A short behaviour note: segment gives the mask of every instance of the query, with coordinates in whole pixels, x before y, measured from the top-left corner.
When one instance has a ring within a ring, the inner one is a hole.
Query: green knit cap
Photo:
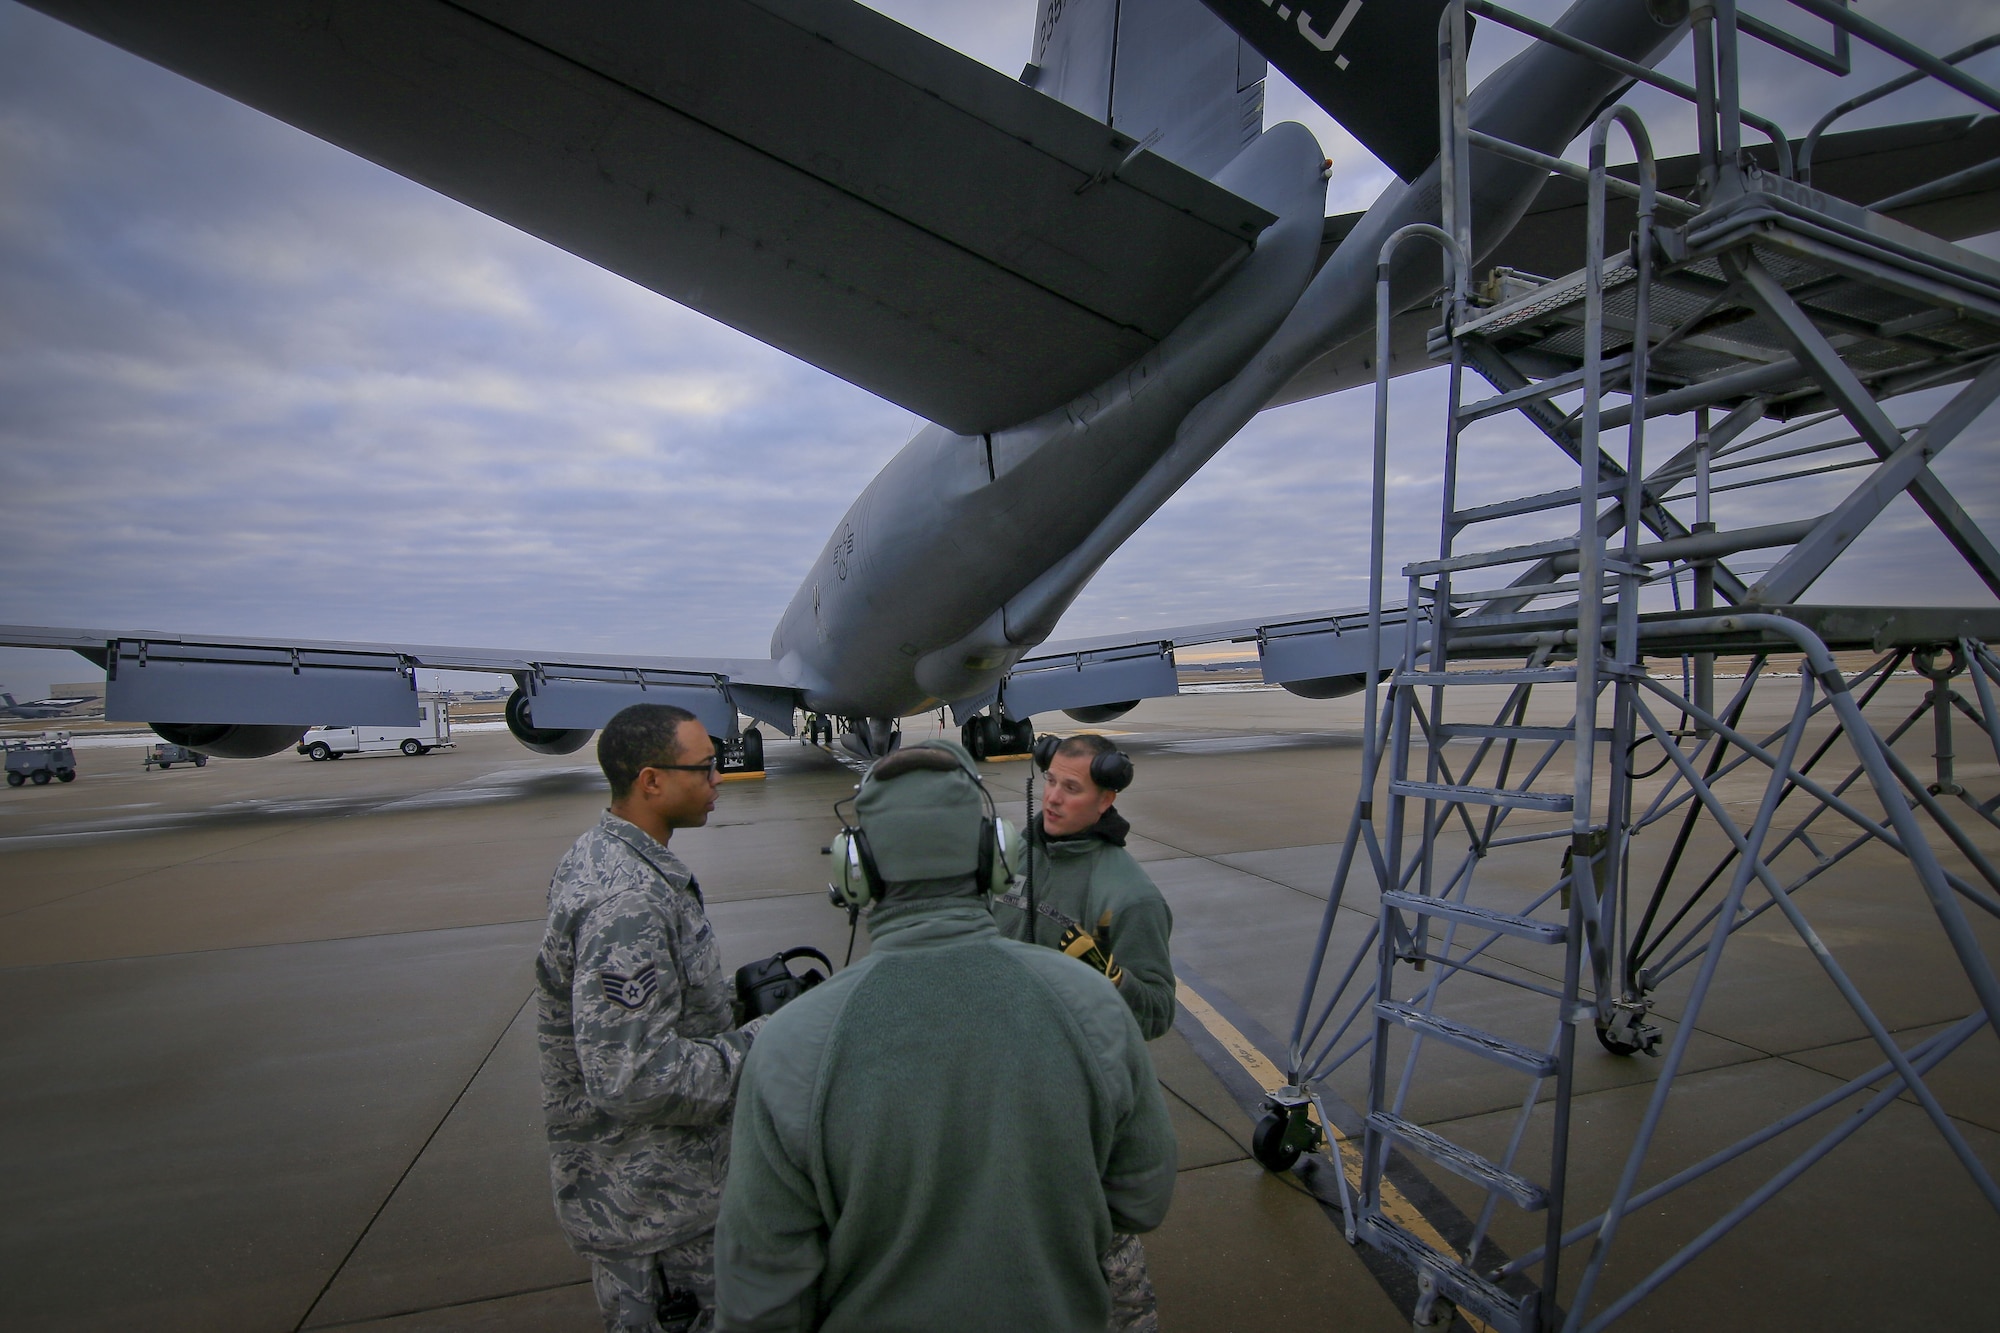
[[[883,882],[890,884],[971,876],[978,870],[981,824],[987,812],[971,759],[961,747],[947,740],[931,740],[901,749],[877,762],[864,780],[854,806]]]

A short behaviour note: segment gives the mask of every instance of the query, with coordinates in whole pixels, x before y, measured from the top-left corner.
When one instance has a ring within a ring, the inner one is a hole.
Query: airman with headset
[[[1161,1036],[1172,1026],[1176,1004],[1175,977],[1170,957],[1171,911],[1155,884],[1124,847],[1130,826],[1115,807],[1116,798],[1133,780],[1132,760],[1102,735],[1082,734],[1063,739],[1044,734],[1034,746],[1034,761],[1046,776],[1041,813],[1028,832],[1028,860],[1015,887],[994,899],[995,921],[1002,935],[1054,948],[1105,973],[1118,989],[1148,1042]],[[1105,1270],[1113,1288],[1113,1333],[1149,1333],[1159,1325],[1142,1243],[1134,1236],[1121,1236],[1105,1257]]]
[[[986,900],[1012,880],[1020,849],[961,748],[935,740],[884,757],[862,783],[836,843],[835,903],[866,910],[871,952],[769,1017],[743,1071],[717,1242],[718,1328],[738,1330],[967,1329],[1105,1330],[1111,1310],[1101,1259],[1118,1235],[1153,1229],[1164,1218],[1174,1186],[1176,1143],[1143,1038],[1127,1006],[1102,974],[1052,951],[1001,938]]]

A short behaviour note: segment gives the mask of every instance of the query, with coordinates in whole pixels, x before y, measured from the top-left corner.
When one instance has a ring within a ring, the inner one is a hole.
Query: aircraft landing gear
[[[998,755],[1028,754],[1032,752],[1034,741],[1032,718],[1010,719],[995,713],[985,713],[970,719],[961,729],[961,743],[975,759],[983,760]]]
[[[745,730],[734,740],[715,740],[718,771],[725,774],[738,773],[760,773],[765,771],[764,743],[761,731],[754,726]]]
[[[870,717],[846,719],[846,729],[840,738],[840,744],[849,754],[864,761],[877,760],[898,749],[901,742],[901,733],[894,718]]]

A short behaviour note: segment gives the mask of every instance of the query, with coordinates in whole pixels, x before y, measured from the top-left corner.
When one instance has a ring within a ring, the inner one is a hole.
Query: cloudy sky
[[[0,6],[0,622],[761,657],[775,620],[846,504],[920,424],[909,413],[493,220],[12,3]],[[1366,390],[1263,414],[1113,559],[1058,630],[1064,636],[1363,601],[1369,401]],[[1988,601],[1906,501],[1816,589],[1814,600]],[[1398,382],[1394,563],[1431,553],[1440,383],[1433,372]],[[898,0],[880,9],[1011,75],[1028,57],[1033,0]],[[1856,77],[1841,83],[1752,50],[1760,106],[1801,131],[1823,107],[1895,71],[1864,51]],[[1328,212],[1364,208],[1390,176],[1347,136],[1274,76],[1266,120],[1305,120],[1336,161]],[[1971,512],[2000,531],[2000,415],[1988,414],[1937,466]],[[1502,430],[1487,438],[1475,481],[1560,485],[1564,474],[1546,443]],[[1980,35],[1981,7],[1928,1],[1896,5],[1893,23],[1939,50]],[[0,682],[19,696],[89,673],[73,656],[0,650]],[[1952,94],[1912,92],[1854,118],[1856,126],[1964,110]],[[1685,116],[1637,97],[1665,154],[1687,149]],[[1513,48],[1498,31],[1481,35],[1476,64],[1488,68]],[[1831,495],[1801,494],[1795,514],[1819,513]],[[2000,79],[2000,51],[1968,67]]]

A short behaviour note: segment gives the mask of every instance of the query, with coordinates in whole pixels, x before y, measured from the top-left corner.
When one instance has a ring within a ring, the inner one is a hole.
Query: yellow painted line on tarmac
[[[718,775],[718,781],[725,783],[729,782],[763,780],[768,775],[763,771],[756,771],[752,772],[743,772],[723,773]]]
[[[1255,1081],[1269,1093],[1287,1084],[1286,1076],[1244,1034],[1178,975],[1176,979],[1179,1001]],[[1382,1213],[1444,1255],[1457,1254],[1421,1211],[1385,1177],[1380,1183]],[[1340,1160],[1351,1190],[1359,1192],[1361,1182],[1360,1144],[1336,1127],[1328,1124],[1323,1128],[1343,1144]],[[1491,1326],[1461,1307],[1458,1313],[1476,1333],[1495,1333]],[[1308,1109],[1318,1123],[1317,1107]]]
[[[983,762],[993,763],[1025,761],[1033,756],[1026,754],[1007,754],[1005,755],[990,755]]]

